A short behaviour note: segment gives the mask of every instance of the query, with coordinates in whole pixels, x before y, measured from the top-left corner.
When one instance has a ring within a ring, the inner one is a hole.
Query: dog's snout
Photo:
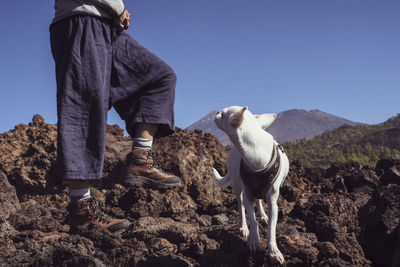
[[[221,119],[221,112],[217,111],[214,118],[214,122],[217,123],[217,121]]]

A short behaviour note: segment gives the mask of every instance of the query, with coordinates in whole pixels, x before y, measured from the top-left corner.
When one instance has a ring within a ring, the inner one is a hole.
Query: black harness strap
[[[251,193],[254,198],[259,199],[264,199],[265,193],[271,184],[272,185],[276,180],[280,169],[281,159],[278,149],[282,149],[275,144],[274,147],[273,154],[270,162],[266,168],[260,171],[252,171],[248,169],[243,160],[241,160],[240,170],[240,174],[243,182],[247,187],[249,193]]]

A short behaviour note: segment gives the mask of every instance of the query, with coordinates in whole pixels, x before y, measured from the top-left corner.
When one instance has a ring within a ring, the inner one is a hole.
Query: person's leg
[[[62,178],[84,180],[101,178],[104,158],[105,134],[108,106],[110,73],[112,56],[111,39],[111,28],[101,21],[87,16],[75,16],[59,22],[51,26],[51,45],[56,67],[58,131],[57,162],[57,175]]]
[[[69,185],[69,192],[71,201],[75,201],[84,200],[91,197],[90,192],[90,187],[89,180],[68,179]]]
[[[153,138],[170,134],[174,128],[174,104],[176,76],[172,69],[164,62],[146,49],[139,45],[136,41],[126,34],[122,34],[116,42],[113,60],[113,71],[111,81],[111,94],[112,104],[125,122],[127,131],[133,139],[133,150],[127,157],[127,167],[124,182],[131,185],[146,185],[157,188],[167,188],[179,186],[181,182],[179,177],[164,172],[160,169],[156,159],[151,151]]]
[[[174,129],[174,104],[175,96],[176,76],[174,72],[166,63],[136,42],[136,41],[124,32],[115,43],[113,55],[110,100],[110,106],[114,107],[126,124],[126,129],[132,138],[137,137],[142,130],[148,131],[149,125],[145,125],[146,130],[141,123],[153,125],[157,128],[154,134],[150,133],[153,137],[158,137],[165,136],[172,133]]]
[[[158,124],[142,123],[137,123],[135,126],[134,133],[135,131],[135,137],[133,138],[142,138],[146,139],[153,140],[156,133],[159,125]]]
[[[141,123],[137,123],[135,126],[135,137],[133,138],[132,149],[132,150],[139,149],[152,150],[152,147],[154,136],[158,128],[158,124]]]
[[[106,121],[107,117],[112,54],[111,37],[111,26],[102,21],[88,16],[75,16],[52,25],[50,35],[52,52],[56,64],[58,132],[57,161],[57,173],[59,177],[69,180],[69,185],[71,202],[68,207],[69,214],[68,221],[71,226],[85,225],[92,223],[111,231],[127,228],[130,224],[128,220],[118,219],[113,219],[102,212],[94,199],[90,197],[89,179],[101,179],[104,155]]]

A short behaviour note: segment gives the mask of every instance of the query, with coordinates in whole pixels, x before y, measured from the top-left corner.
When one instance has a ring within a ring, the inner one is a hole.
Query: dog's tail
[[[219,174],[217,170],[213,168],[213,176],[214,180],[217,184],[218,186],[223,187],[229,186],[231,184],[231,180],[228,172],[223,178],[220,174]]]

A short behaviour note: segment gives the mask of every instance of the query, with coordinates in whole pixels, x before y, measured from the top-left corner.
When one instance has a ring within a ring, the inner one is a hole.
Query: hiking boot
[[[129,220],[125,219],[117,219],[113,218],[106,214],[101,210],[97,201],[92,197],[85,199],[72,202],[68,205],[67,209],[69,213],[67,220],[68,224],[72,227],[83,226],[87,226],[91,224],[97,225],[104,229],[108,230],[112,232],[119,230],[127,229],[130,224]]]
[[[123,182],[130,185],[139,186],[143,185],[158,189],[171,188],[176,187],[181,185],[181,179],[175,175],[169,174],[161,170],[159,162],[155,154],[151,150],[141,149],[135,149],[127,155],[126,160],[126,166],[124,178]]]

